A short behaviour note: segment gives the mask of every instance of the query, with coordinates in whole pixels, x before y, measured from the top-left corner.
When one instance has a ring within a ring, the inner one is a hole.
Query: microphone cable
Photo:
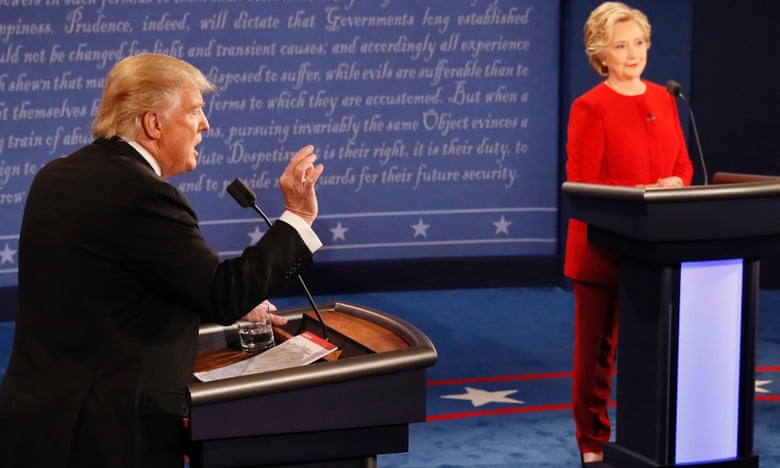
[[[272,222],[266,215],[256,202],[256,195],[240,178],[235,178],[226,189],[241,207],[252,207],[263,219],[268,226],[272,227]],[[327,333],[327,328],[320,312],[300,273],[297,277],[302,288],[311,307],[315,313],[321,325],[322,338],[328,342]]]
[[[704,180],[704,185],[708,186],[708,175],[700,141],[694,114],[690,104],[682,91],[682,86],[674,80],[669,80],[666,84],[666,89],[672,96],[681,98],[685,103],[688,109],[692,124],[695,139],[702,167]]]

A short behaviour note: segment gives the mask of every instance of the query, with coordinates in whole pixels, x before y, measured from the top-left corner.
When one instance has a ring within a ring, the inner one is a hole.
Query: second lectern
[[[717,173],[711,185],[666,189],[645,189],[565,182],[561,188],[571,201],[571,216],[588,224],[588,240],[617,251],[620,256],[620,324],[618,352],[616,428],[615,442],[605,448],[605,462],[612,467],[706,467],[738,468],[758,467],[758,456],[753,453],[753,416],[756,320],[760,258],[780,251],[780,178],[776,177]]]

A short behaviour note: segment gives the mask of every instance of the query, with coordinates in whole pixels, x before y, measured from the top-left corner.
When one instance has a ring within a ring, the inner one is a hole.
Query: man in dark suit
[[[35,178],[30,189],[20,232],[19,265],[20,316],[17,322],[11,360],[0,390],[0,467],[182,467],[186,439],[181,418],[187,416],[187,392],[196,353],[198,327],[201,322],[232,323],[246,314],[312,261],[312,253],[322,245],[310,227],[319,212],[314,185],[324,169],[308,145],[295,154],[279,179],[287,209],[256,245],[246,248],[240,257],[221,261],[199,232],[196,216],[186,198],[165,179],[195,168],[201,133],[210,128],[203,111],[203,93],[215,90],[202,73],[186,62],[160,54],[143,54],[121,60],[108,75],[93,130],[96,141],[73,154],[46,164]]]

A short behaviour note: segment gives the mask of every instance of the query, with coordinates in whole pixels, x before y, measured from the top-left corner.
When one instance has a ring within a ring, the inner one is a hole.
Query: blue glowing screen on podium
[[[727,459],[737,456],[739,401],[739,388],[743,286],[743,259],[729,259],[712,261],[682,262],[681,269],[679,319],[675,454],[675,463],[687,463]]]

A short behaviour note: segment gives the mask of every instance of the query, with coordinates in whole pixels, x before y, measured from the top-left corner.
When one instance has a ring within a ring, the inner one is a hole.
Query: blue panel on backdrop
[[[223,255],[233,255],[262,234],[264,227],[251,211],[239,208],[225,192],[226,185],[240,176],[256,191],[261,206],[274,217],[284,208],[276,179],[296,149],[312,143],[327,169],[318,186],[321,214],[314,227],[326,243],[317,262],[441,257],[553,255],[557,252],[559,2],[546,0],[495,0],[483,2],[421,1],[357,1],[155,2],[138,0],[122,2],[49,0],[3,8],[0,39],[0,286],[16,284],[18,234],[26,193],[37,168],[92,141],[90,131],[106,72],[122,57],[146,51],[168,53],[196,64],[220,89],[206,98],[205,110],[212,126],[199,148],[199,168],[172,180],[191,200],[201,220],[205,237]]]

